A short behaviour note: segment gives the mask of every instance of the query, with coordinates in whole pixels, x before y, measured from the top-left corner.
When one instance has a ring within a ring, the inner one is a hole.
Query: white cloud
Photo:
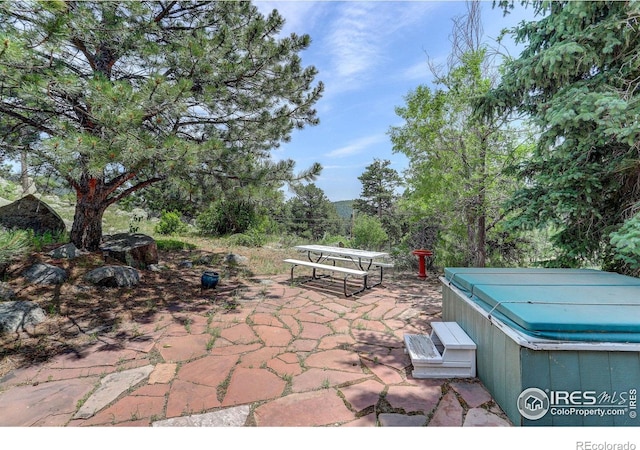
[[[322,16],[325,8],[325,2],[319,1],[279,0],[281,1],[254,0],[254,3],[262,14],[266,16],[273,10],[277,9],[281,16],[285,17],[285,23],[282,32],[285,36],[295,32],[298,35],[307,33]]]
[[[334,150],[330,152],[325,155],[327,157],[339,158],[361,153],[369,147],[387,140],[387,136],[383,134],[378,134],[380,135],[369,136],[359,139],[343,147]]]

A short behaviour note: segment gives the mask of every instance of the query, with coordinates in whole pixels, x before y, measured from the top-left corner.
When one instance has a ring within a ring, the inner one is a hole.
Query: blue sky
[[[466,13],[465,1],[295,1],[278,1],[256,0],[255,4],[264,15],[276,8],[286,20],[283,33],[310,34],[312,42],[309,49],[301,53],[303,64],[315,66],[319,72],[317,78],[325,84],[324,96],[316,105],[320,124],[294,133],[291,140],[273,152],[273,159],[294,159],[298,170],[307,168],[317,161],[325,168],[315,183],[333,201],[359,198],[362,187],[358,177],[375,158],[391,161],[391,166],[401,174],[408,164],[404,155],[393,153],[388,133],[390,127],[402,125],[402,121],[395,113],[395,108],[404,104],[404,96],[421,84],[431,85],[432,76],[426,60],[445,61],[450,51],[449,37],[452,29],[452,18]],[[493,44],[503,28],[513,27],[524,18],[531,19],[532,11],[517,8],[507,17],[489,1],[483,1],[481,6],[486,43]],[[508,44],[507,50],[516,57],[519,49]]]

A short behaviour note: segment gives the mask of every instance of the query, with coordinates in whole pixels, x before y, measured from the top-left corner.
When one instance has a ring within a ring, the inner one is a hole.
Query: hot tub
[[[443,320],[458,322],[477,345],[477,374],[515,425],[540,425],[595,426],[640,425],[637,415],[636,393],[640,385],[640,279],[602,271],[582,269],[525,269],[447,268],[441,280],[443,287]]]

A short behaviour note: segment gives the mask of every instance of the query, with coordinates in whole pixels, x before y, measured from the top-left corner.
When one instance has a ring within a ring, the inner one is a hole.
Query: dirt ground
[[[0,378],[15,368],[44,361],[61,353],[72,351],[94,341],[104,334],[125,338],[135,337],[135,324],[141,324],[156,311],[184,307],[184,300],[189,299],[188,308],[196,308],[213,305],[226,309],[233,308],[243,287],[256,283],[251,279],[257,275],[240,266],[230,266],[222,263],[227,252],[190,250],[165,252],[158,252],[162,271],[141,270],[140,284],[131,288],[105,288],[92,286],[83,281],[84,274],[95,268],[108,264],[123,264],[116,261],[105,261],[101,253],[91,254],[74,259],[53,259],[48,256],[46,248],[42,253],[33,254],[27,259],[9,267],[5,279],[6,283],[16,294],[17,299],[35,302],[43,309],[47,317],[45,321],[26,332],[0,335]],[[38,285],[28,283],[20,274],[35,262],[49,263],[65,269],[70,276],[63,285]],[[222,285],[214,290],[201,290],[200,277],[203,271],[212,268],[220,272]],[[192,261],[193,267],[180,267],[180,262]]]

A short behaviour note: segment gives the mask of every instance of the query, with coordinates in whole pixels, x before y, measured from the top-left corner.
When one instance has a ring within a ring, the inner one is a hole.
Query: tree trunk
[[[96,205],[85,202],[77,201],[73,224],[71,232],[71,241],[76,247],[90,251],[94,251],[98,250],[102,237],[102,217],[105,209],[100,205]]]
[[[483,211],[478,218],[477,229],[477,244],[476,267],[485,267],[486,263],[486,217]]]
[[[28,168],[27,151],[20,151],[20,163],[21,167],[20,178],[23,194],[27,194],[29,190],[30,186],[28,174]]]
[[[94,251],[98,250],[102,237],[102,217],[108,205],[103,195],[96,179],[90,179],[76,188],[77,194],[77,198],[74,219],[71,234],[71,242],[79,248],[90,251]]]

